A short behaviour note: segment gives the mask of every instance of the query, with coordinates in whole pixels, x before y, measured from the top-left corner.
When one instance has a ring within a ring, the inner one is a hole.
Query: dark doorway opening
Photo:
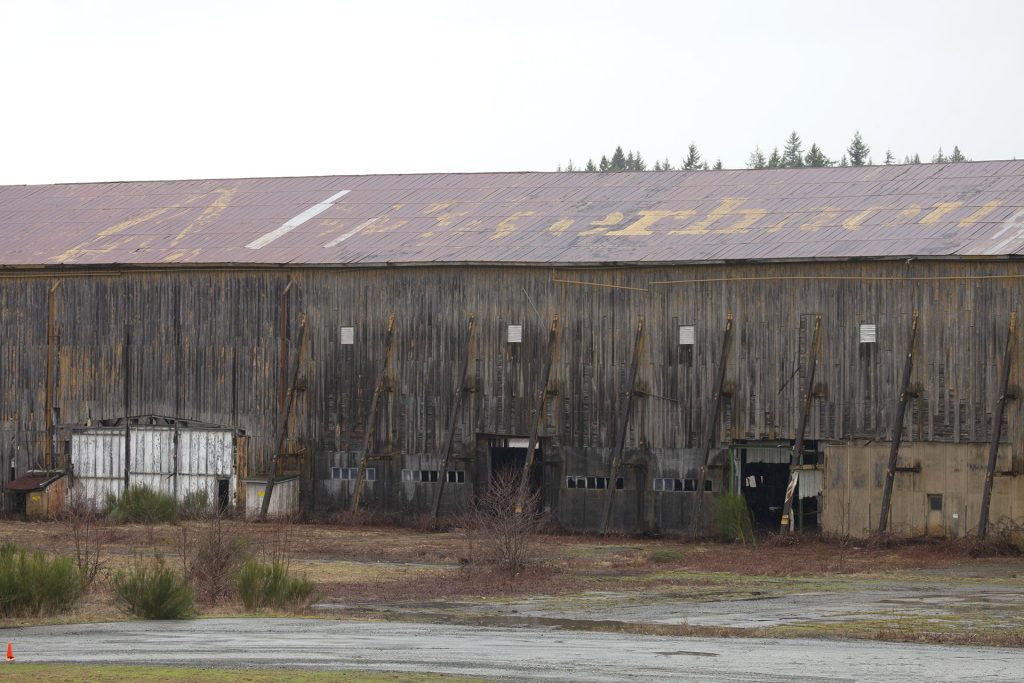
[[[26,515],[27,505],[27,498],[25,492],[12,492],[11,501],[11,512],[12,514],[24,517]]]
[[[217,494],[218,510],[221,514],[227,512],[230,506],[230,481],[227,479],[217,479],[218,490]]]
[[[527,438],[491,438],[489,446],[490,470],[490,477],[492,481],[503,472],[510,470],[520,473],[525,465],[528,448]],[[543,484],[542,451],[538,443],[534,456],[534,461],[530,471],[530,484],[533,489],[540,490]]]
[[[741,477],[741,491],[750,509],[755,526],[762,530],[777,531],[780,526],[785,494],[789,479],[789,464],[756,462],[744,464]]]
[[[736,444],[733,448],[733,462],[736,472],[734,489],[743,495],[747,502],[755,525],[759,530],[779,531],[786,492],[792,472],[800,471],[798,482],[793,501],[793,512],[797,530],[817,529],[819,522],[820,494],[820,458],[817,442],[806,440],[804,452],[790,463],[794,442],[781,442]]]

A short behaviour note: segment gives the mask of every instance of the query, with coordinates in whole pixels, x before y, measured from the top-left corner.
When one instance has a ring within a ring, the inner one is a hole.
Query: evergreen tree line
[[[831,158],[814,142],[805,153],[803,141],[794,129],[785,142],[781,151],[776,145],[767,156],[758,145],[747,159],[746,169],[759,169],[874,165],[870,147],[857,130],[838,162]],[[724,166],[719,158],[710,167],[694,142],[688,145],[687,157],[676,167],[668,158],[654,163],[653,168],[649,168],[648,164],[639,151],[624,152],[622,146],[617,146],[610,157],[602,156],[597,164],[590,158],[583,167],[576,166],[571,158],[564,168],[560,164],[557,170],[569,172],[583,171],[592,172],[700,170],[721,170]],[[970,160],[961,152],[958,146],[954,146],[952,153],[945,154],[941,146],[931,159],[931,163],[956,163]],[[919,154],[904,156],[903,164],[923,164]],[[882,164],[889,165],[897,163],[896,158],[888,148]]]

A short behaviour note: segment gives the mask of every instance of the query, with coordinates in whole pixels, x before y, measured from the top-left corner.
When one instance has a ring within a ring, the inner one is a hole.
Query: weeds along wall
[[[716,447],[736,440],[793,439],[799,422],[815,315],[821,315],[821,352],[805,437],[829,441],[889,439],[913,311],[920,314],[913,398],[904,427],[905,442],[971,444],[989,440],[1010,313],[1024,300],[1024,270],[1017,261],[899,261],[607,268],[461,267],[254,269],[184,268],[110,272],[52,269],[10,274],[0,279],[0,478],[42,466],[51,419],[60,442],[60,425],[86,425],[130,415],[162,415],[243,429],[247,435],[245,477],[265,474],[288,384],[287,358],[294,358],[300,317],[306,315],[307,333],[296,399],[284,446],[292,468],[305,473],[301,498],[306,509],[330,510],[347,506],[353,487],[346,471],[359,463],[371,399],[384,362],[387,316],[395,314],[394,345],[376,425],[366,505],[388,510],[426,510],[437,484],[402,473],[438,470],[436,454],[445,435],[461,364],[469,356],[468,391],[457,419],[450,470],[462,470],[465,479],[447,484],[443,509],[458,509],[490,475],[488,455],[499,439],[530,434],[552,318],[559,316],[560,328],[540,431],[546,502],[578,526],[592,526],[592,516],[565,502],[588,494],[568,489],[567,476],[606,476],[617,440],[638,323],[644,321],[642,345],[625,441],[625,459],[635,464],[616,503],[622,525],[667,514],[644,509],[636,490],[650,490],[652,477],[689,477],[702,456],[727,317],[733,317],[732,343],[728,346],[720,421],[711,427]],[[1010,402],[1002,440],[1019,452],[1022,435],[1019,401]],[[860,342],[861,323],[877,325],[877,341]],[[681,345],[679,326],[694,326],[693,345]],[[52,359],[52,406],[47,406],[47,357]],[[1010,385],[1021,386],[1022,368],[1015,356]],[[508,325],[522,325],[522,341],[509,343]],[[475,316],[475,336],[466,338],[470,315]],[[724,472],[717,471],[714,487],[724,486]]]

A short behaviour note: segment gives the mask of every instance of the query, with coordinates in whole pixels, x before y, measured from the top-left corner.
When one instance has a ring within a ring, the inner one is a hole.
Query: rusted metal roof
[[[436,174],[133,182],[0,187],[0,266],[151,264],[263,264],[342,265],[473,263],[573,264],[935,257],[999,257],[1024,255],[1024,160],[965,163],[802,169],[677,172]]]
[[[25,475],[10,481],[5,488],[10,491],[31,491],[43,489],[54,480],[59,479],[63,474],[57,474]]]

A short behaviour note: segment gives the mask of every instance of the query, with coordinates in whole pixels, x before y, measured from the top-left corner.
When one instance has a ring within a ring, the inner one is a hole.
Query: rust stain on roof
[[[1024,160],[968,163],[749,171],[602,173],[512,173],[349,176],[75,184],[39,186],[0,186],[0,266],[152,264],[295,264],[308,265],[454,263],[575,264],[769,259],[1024,256]]]

